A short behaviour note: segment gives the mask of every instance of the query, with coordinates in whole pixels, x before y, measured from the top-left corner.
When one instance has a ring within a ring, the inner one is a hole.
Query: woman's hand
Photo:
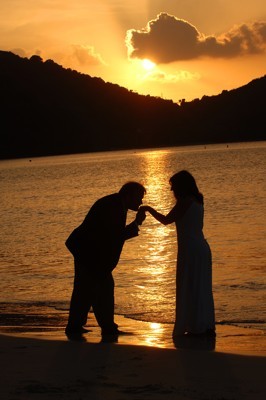
[[[142,213],[148,212],[158,221],[163,224],[166,225],[175,221],[175,208],[171,211],[166,216],[156,211],[153,207],[147,206],[142,206],[139,208],[139,212],[144,212]]]
[[[141,209],[141,211],[146,212],[151,212],[152,208],[149,206],[144,206],[146,205],[142,206],[139,208],[139,212]]]

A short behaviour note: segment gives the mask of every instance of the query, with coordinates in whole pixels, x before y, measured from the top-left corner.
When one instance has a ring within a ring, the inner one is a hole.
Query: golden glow
[[[153,206],[163,213],[167,213],[170,209],[173,204],[173,198],[172,193],[170,190],[169,179],[172,173],[173,172],[168,170],[168,166],[166,163],[167,158],[168,150],[156,150],[145,153],[145,157],[143,161],[145,164],[146,173],[145,186],[147,189],[147,196],[145,197],[145,201],[149,202],[149,205]],[[162,224],[160,228],[163,228]]]
[[[211,96],[246,84],[253,79],[265,75],[265,52],[241,57],[217,58],[205,57],[162,64],[163,71],[154,63],[155,59],[128,59],[126,55],[125,34],[132,29],[145,29],[145,25],[158,15],[162,10],[161,6],[163,2],[132,0],[123,3],[123,7],[114,7],[115,1],[98,0],[42,1],[16,1],[16,8],[13,1],[3,0],[0,3],[0,24],[1,50],[14,52],[20,56],[29,58],[34,54],[39,54],[44,60],[51,59],[65,68],[70,68],[89,75],[99,77],[106,82],[111,82],[145,95],[158,96],[178,102],[182,97],[189,101],[204,95]],[[263,21],[265,17],[265,4],[260,0],[252,2],[238,0],[231,3],[225,18],[220,18],[220,14],[215,7],[209,7],[209,1],[202,9],[200,25],[196,25],[203,35],[224,35],[232,28],[241,24],[245,21]],[[183,13],[189,23],[193,23],[194,9],[184,2],[168,2],[164,4],[163,12],[178,17]],[[126,45],[130,44],[127,38]],[[158,48],[159,52],[165,50]]]
[[[155,63],[148,59],[144,59],[142,62],[142,64],[143,68],[147,71],[150,71],[154,69],[156,65]]]
[[[165,280],[166,272],[169,267],[175,269],[175,265],[171,261],[176,258],[176,239],[175,224],[164,226],[157,221],[147,212],[147,217],[143,226],[142,233],[143,240],[141,246],[145,255],[145,262],[143,267],[153,280],[156,286],[156,281],[159,285]],[[166,215],[171,209],[175,203],[172,192],[170,191],[169,178],[172,174],[172,170],[169,170],[169,166],[167,161],[170,158],[165,156],[172,150],[158,150],[147,152],[143,155],[142,164],[145,169],[144,185],[147,189],[147,193],[144,199],[144,203],[151,206],[161,213]],[[160,297],[160,292],[152,293],[151,303],[158,301]]]
[[[134,84],[141,85],[145,84],[145,82],[150,81],[152,76],[157,73],[156,72],[156,64],[151,61],[148,59],[142,59],[144,60],[136,59],[131,59],[129,64],[127,68],[128,68],[128,73],[130,77],[131,84],[136,85]]]
[[[165,347],[164,341],[165,343],[164,334],[164,325],[159,323],[150,323],[149,326],[150,328],[149,333],[150,334],[145,337],[144,336],[145,343],[146,345],[151,346],[161,347]]]
[[[162,328],[160,323],[150,323],[150,327],[154,332],[154,330],[158,331],[160,330],[161,332]]]

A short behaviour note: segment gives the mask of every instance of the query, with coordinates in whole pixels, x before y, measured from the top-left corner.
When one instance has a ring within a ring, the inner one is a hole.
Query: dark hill
[[[0,51],[1,122],[0,151],[0,158],[32,157],[37,156],[120,149],[171,146],[199,143],[265,140],[266,133],[264,112],[265,108],[266,76],[255,80],[240,88],[229,91],[223,91],[219,96],[206,97],[178,105],[169,100],[148,96],[139,95],[117,85],[105,82],[99,78],[94,78],[60,66],[51,60],[43,61],[40,57],[22,58],[11,53]]]

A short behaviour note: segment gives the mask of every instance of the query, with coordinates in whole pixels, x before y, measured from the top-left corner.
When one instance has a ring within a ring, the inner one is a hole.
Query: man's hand
[[[136,215],[136,216],[135,220],[138,225],[141,225],[142,223],[145,219],[146,218],[145,209],[144,209],[141,207],[140,207]]]

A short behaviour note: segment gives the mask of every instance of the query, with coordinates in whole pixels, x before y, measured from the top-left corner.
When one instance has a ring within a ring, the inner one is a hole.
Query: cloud
[[[184,20],[175,17],[166,13],[160,13],[156,18],[148,22],[146,28],[139,30],[132,29],[127,31],[126,42],[129,58],[148,58],[157,63],[169,63],[182,60],[190,60],[205,56],[215,58],[219,57],[224,58],[228,58],[248,54],[256,54],[265,52],[266,48],[266,22],[255,22],[234,27],[232,30],[219,36],[206,36],[198,31],[196,27]]]
[[[91,65],[95,66],[102,65],[106,65],[100,54],[95,52],[95,50],[93,46],[80,45],[72,45],[72,53],[71,58],[77,61],[81,65]]]
[[[26,58],[28,56],[25,50],[21,48],[12,48],[10,51],[15,54],[23,58]]]
[[[36,49],[34,52],[27,51],[22,48],[12,48],[10,51],[15,54],[23,58],[29,58],[33,55],[36,55],[41,56],[42,54],[41,50]]]
[[[154,81],[162,83],[174,83],[182,81],[194,80],[198,80],[201,76],[197,73],[192,73],[188,71],[182,70],[170,74],[162,71],[158,70],[154,72],[149,72],[145,74],[144,78],[145,80]]]

